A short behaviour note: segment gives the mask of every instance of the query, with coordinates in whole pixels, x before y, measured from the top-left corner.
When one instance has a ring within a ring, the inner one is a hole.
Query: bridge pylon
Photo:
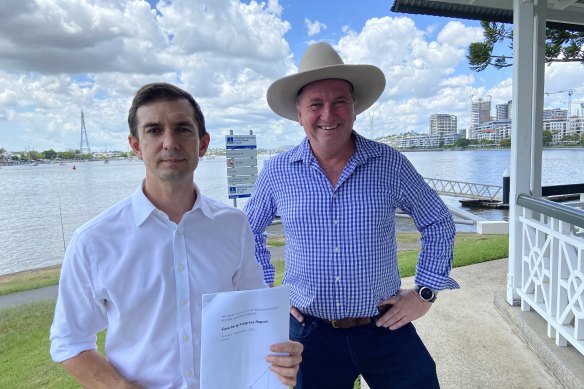
[[[82,109],[81,111],[81,130],[80,149],[80,154],[82,155],[91,153],[88,139],[85,125],[84,114]]]

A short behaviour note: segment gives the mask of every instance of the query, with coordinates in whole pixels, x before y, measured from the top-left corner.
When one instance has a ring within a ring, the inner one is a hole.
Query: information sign
[[[250,196],[254,186],[258,172],[257,165],[257,156],[256,135],[233,135],[231,134],[226,136],[226,158],[228,189],[228,197],[234,199],[234,205],[236,205],[236,199]]]

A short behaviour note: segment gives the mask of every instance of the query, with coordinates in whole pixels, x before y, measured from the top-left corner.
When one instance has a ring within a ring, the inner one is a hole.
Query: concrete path
[[[529,321],[523,315],[536,314],[532,312],[521,312],[520,307],[511,307],[504,300],[506,285],[507,259],[494,261],[453,269],[451,276],[461,285],[461,289],[441,292],[432,308],[426,315],[414,323],[419,333],[437,364],[438,375],[442,388],[582,388],[584,357],[572,348],[558,348],[546,339],[545,326],[534,341],[551,343],[548,352],[556,356],[566,351],[565,359],[555,364],[561,366],[546,366],[542,357],[535,352],[533,344],[529,344],[524,340],[522,326],[530,326]],[[410,277],[403,280],[404,287],[412,287],[414,278]],[[507,310],[514,311],[515,318],[511,323]],[[362,382],[362,388],[368,389],[367,383]],[[581,376],[569,379],[569,375]],[[537,322],[541,323],[543,319],[537,318]]]
[[[52,286],[36,289],[0,296],[0,309],[6,308],[10,308],[29,303],[42,300],[52,299],[56,299],[57,295],[58,288],[57,284]]]

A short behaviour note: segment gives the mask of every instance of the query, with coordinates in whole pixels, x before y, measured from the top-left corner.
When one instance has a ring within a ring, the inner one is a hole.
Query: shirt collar
[[[159,211],[144,194],[143,187],[144,182],[142,182],[135,191],[132,196],[132,206],[136,225],[139,226],[144,223],[149,216],[154,212]],[[214,219],[214,215],[209,206],[208,201],[201,193],[197,185],[193,183],[196,194],[196,200],[191,210],[187,213],[189,214],[198,209],[200,209],[203,215],[211,219]]]
[[[380,148],[375,146],[375,142],[369,140],[358,134],[357,132],[353,131],[352,134],[355,140],[356,150],[353,156],[354,161],[359,165],[366,163],[368,159],[380,156],[382,155]],[[308,164],[314,157],[309,144],[308,138],[306,136],[301,143],[291,151],[290,158],[290,163],[301,161],[303,161]]]

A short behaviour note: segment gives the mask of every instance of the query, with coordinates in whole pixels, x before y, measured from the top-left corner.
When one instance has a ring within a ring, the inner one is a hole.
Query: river
[[[83,162],[63,165],[58,164],[9,166],[0,168],[0,275],[31,269],[60,264],[64,253],[64,248],[75,229],[94,216],[132,193],[141,182],[145,172],[142,161]],[[424,177],[444,179],[494,185],[501,185],[503,172],[510,167],[510,150],[471,150],[473,151],[408,152],[404,153]],[[584,182],[584,149],[545,149],[543,155],[543,185],[571,184]],[[233,201],[227,198],[225,157],[203,158],[195,175],[195,180],[204,194],[232,205]],[[498,210],[473,211],[490,220],[500,220],[506,217],[506,212]],[[445,200],[449,205],[460,206],[455,198],[445,196]],[[245,199],[238,199],[238,208],[245,204]],[[260,157],[260,169],[266,157]]]

